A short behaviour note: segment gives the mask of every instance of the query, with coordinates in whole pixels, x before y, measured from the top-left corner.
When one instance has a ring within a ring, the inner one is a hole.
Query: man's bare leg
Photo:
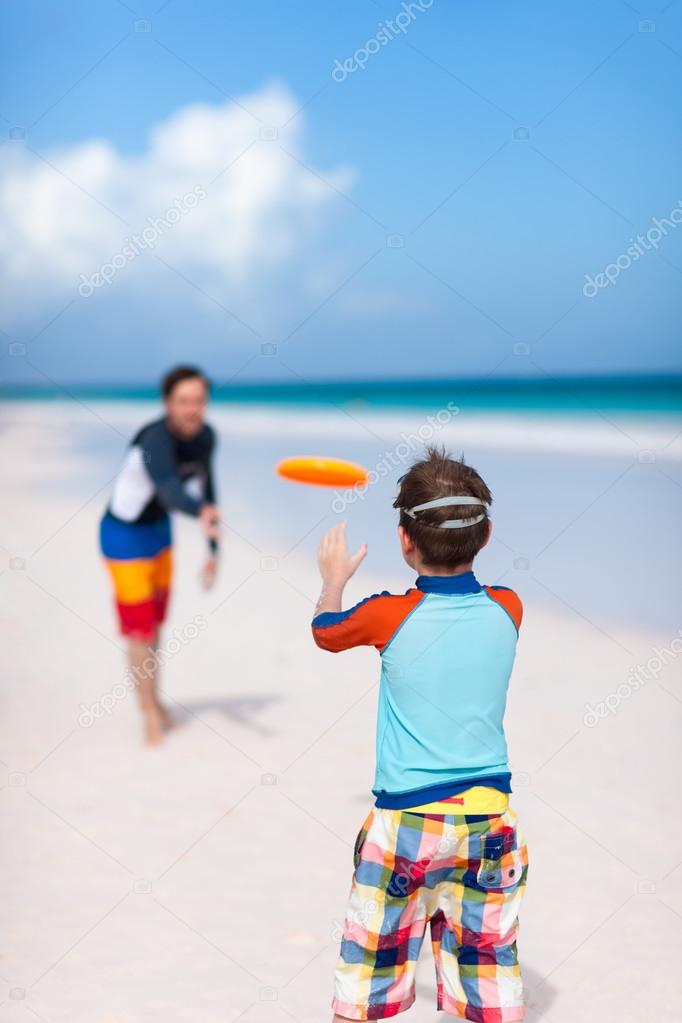
[[[160,644],[160,635],[158,629],[154,636],[153,642],[154,664],[154,684],[153,688],[155,701],[159,715],[160,715],[163,729],[167,731],[171,729],[175,726],[175,722],[169,709],[161,700],[159,696],[159,679],[160,669],[158,657],[158,651]]]
[[[129,657],[131,672],[137,688],[139,701],[143,716],[145,732],[145,741],[147,745],[160,745],[163,735],[165,709],[160,706],[156,692],[156,677],[157,669],[156,646],[157,637],[154,637],[149,645],[139,640],[131,640],[129,646]]]

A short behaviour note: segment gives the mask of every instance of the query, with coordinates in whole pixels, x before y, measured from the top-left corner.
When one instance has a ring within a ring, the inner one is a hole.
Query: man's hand
[[[340,611],[343,588],[367,554],[367,544],[363,543],[355,554],[351,555],[348,550],[345,535],[346,523],[344,522],[324,533],[318,549],[318,564],[323,582],[323,588],[315,613],[326,611]]]
[[[212,504],[206,504],[202,506],[199,515],[199,521],[203,531],[208,539],[219,540],[221,531],[221,519],[219,510],[217,506]]]
[[[209,557],[201,568],[200,576],[201,584],[204,590],[210,590],[214,585],[217,573],[218,563],[218,559],[215,557]]]

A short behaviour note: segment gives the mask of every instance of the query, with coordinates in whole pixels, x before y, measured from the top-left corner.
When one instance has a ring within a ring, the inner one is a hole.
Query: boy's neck
[[[428,566],[421,563],[416,563],[412,566],[419,576],[426,576],[449,577],[461,575],[473,571],[473,561],[467,564],[453,568],[438,566]]]

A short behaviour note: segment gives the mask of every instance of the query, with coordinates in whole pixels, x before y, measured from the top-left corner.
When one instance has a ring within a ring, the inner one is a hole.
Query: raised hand
[[[367,544],[363,543],[355,554],[350,554],[347,545],[345,532],[346,528],[346,522],[342,522],[325,533],[322,538],[318,550],[318,565],[325,587],[343,587],[353,574],[366,555],[368,549]]]

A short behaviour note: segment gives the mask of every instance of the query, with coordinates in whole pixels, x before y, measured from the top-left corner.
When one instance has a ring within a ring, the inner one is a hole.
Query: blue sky
[[[0,254],[9,293],[3,307],[2,375],[29,382],[148,381],[177,359],[202,361],[217,380],[310,380],[341,377],[491,376],[671,371],[679,368],[682,237],[675,224],[652,235],[653,220],[681,209],[679,104],[682,82],[682,5],[678,2],[643,7],[620,0],[572,4],[439,2],[406,5],[390,0],[332,3],[121,2],[53,4],[24,0],[3,5]],[[94,276],[148,223],[197,186],[205,196],[105,282]],[[621,258],[612,280],[588,298],[583,286]],[[628,247],[638,234],[649,240],[636,259],[627,258]],[[350,70],[341,82],[331,76],[337,61]]]

